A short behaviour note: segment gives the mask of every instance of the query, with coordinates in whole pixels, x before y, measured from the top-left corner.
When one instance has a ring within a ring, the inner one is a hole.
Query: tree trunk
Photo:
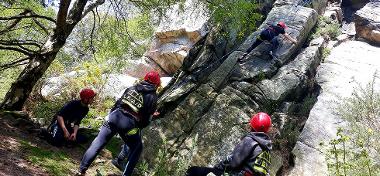
[[[60,48],[62,48],[64,44],[58,44],[58,41],[51,38],[46,42],[45,47],[44,45],[45,50],[41,50],[41,53],[34,56],[12,85],[11,87],[5,96],[3,101],[0,106],[0,109],[11,110],[22,110],[23,105],[29,96],[32,91],[34,86],[37,82],[43,75],[52,62],[55,58]]]
[[[32,56],[30,61],[26,67],[12,85],[10,89],[7,93],[3,101],[0,105],[0,109],[11,110],[22,110],[23,105],[29,96],[32,91],[34,86],[37,82],[43,75],[52,62],[55,58],[60,49],[64,46],[66,40],[76,25],[87,13],[91,11],[98,6],[104,3],[105,0],[98,0],[94,1],[85,9],[88,0],[77,0],[73,3],[69,13],[68,12],[69,7],[71,3],[71,0],[60,0],[60,4],[56,22],[56,26],[53,33],[46,42],[40,51]]]

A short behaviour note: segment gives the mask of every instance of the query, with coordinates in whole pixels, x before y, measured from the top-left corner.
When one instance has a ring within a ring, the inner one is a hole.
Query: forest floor
[[[13,115],[8,113],[0,113],[0,126],[2,127],[0,131],[0,176],[24,176],[31,175],[46,176],[50,175],[59,176],[74,175],[79,168],[79,164],[83,154],[90,144],[96,133],[92,137],[87,144],[77,146],[72,148],[62,147],[58,148],[51,145],[46,141],[37,137],[38,129],[30,122],[22,118],[17,118]],[[110,163],[113,156],[116,156],[120,148],[120,140],[114,138],[100,154],[88,170],[87,175],[91,176],[108,175],[121,175],[121,172]]]

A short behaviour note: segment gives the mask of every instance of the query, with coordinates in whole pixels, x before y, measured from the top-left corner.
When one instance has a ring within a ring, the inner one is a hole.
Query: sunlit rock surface
[[[380,3],[379,1],[377,2],[371,2],[366,5],[361,9],[355,13],[354,17],[356,32],[357,32],[357,36],[365,39],[375,44],[380,45]]]
[[[294,168],[289,174],[289,176],[322,176],[329,175],[327,168],[327,163],[320,143],[327,144],[336,137],[337,127],[344,127],[344,121],[337,115],[336,110],[337,104],[345,98],[351,96],[353,92],[360,85],[365,86],[372,81],[375,73],[379,76],[380,64],[379,56],[380,48],[372,46],[367,43],[358,41],[348,41],[334,48],[331,53],[319,67],[317,73],[316,79],[321,88],[321,92],[316,103],[312,109],[303,130],[293,151],[295,158],[295,164]],[[380,88],[380,82],[377,80],[375,87],[379,92]]]
[[[172,74],[180,68],[183,62],[183,60],[187,55],[192,46],[201,38],[206,35],[207,31],[206,23],[208,19],[208,13],[204,5],[197,0],[187,0],[183,7],[178,5],[169,10],[157,30],[156,30],[154,38],[149,51],[145,53],[146,56],[152,59],[164,69],[167,73]]]

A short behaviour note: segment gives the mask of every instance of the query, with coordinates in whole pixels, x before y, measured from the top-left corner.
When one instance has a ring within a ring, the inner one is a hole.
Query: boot
[[[126,163],[121,160],[120,160],[117,158],[114,159],[110,162],[121,171],[123,172],[125,170],[126,164]]]

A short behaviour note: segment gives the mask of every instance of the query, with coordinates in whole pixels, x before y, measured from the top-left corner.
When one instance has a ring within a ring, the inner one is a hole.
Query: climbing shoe
[[[125,162],[119,160],[116,158],[112,160],[111,163],[121,171],[124,171],[126,164],[127,163],[123,163]]]
[[[85,176],[86,174],[86,172],[85,171],[81,171],[79,170],[75,172],[75,176]]]

